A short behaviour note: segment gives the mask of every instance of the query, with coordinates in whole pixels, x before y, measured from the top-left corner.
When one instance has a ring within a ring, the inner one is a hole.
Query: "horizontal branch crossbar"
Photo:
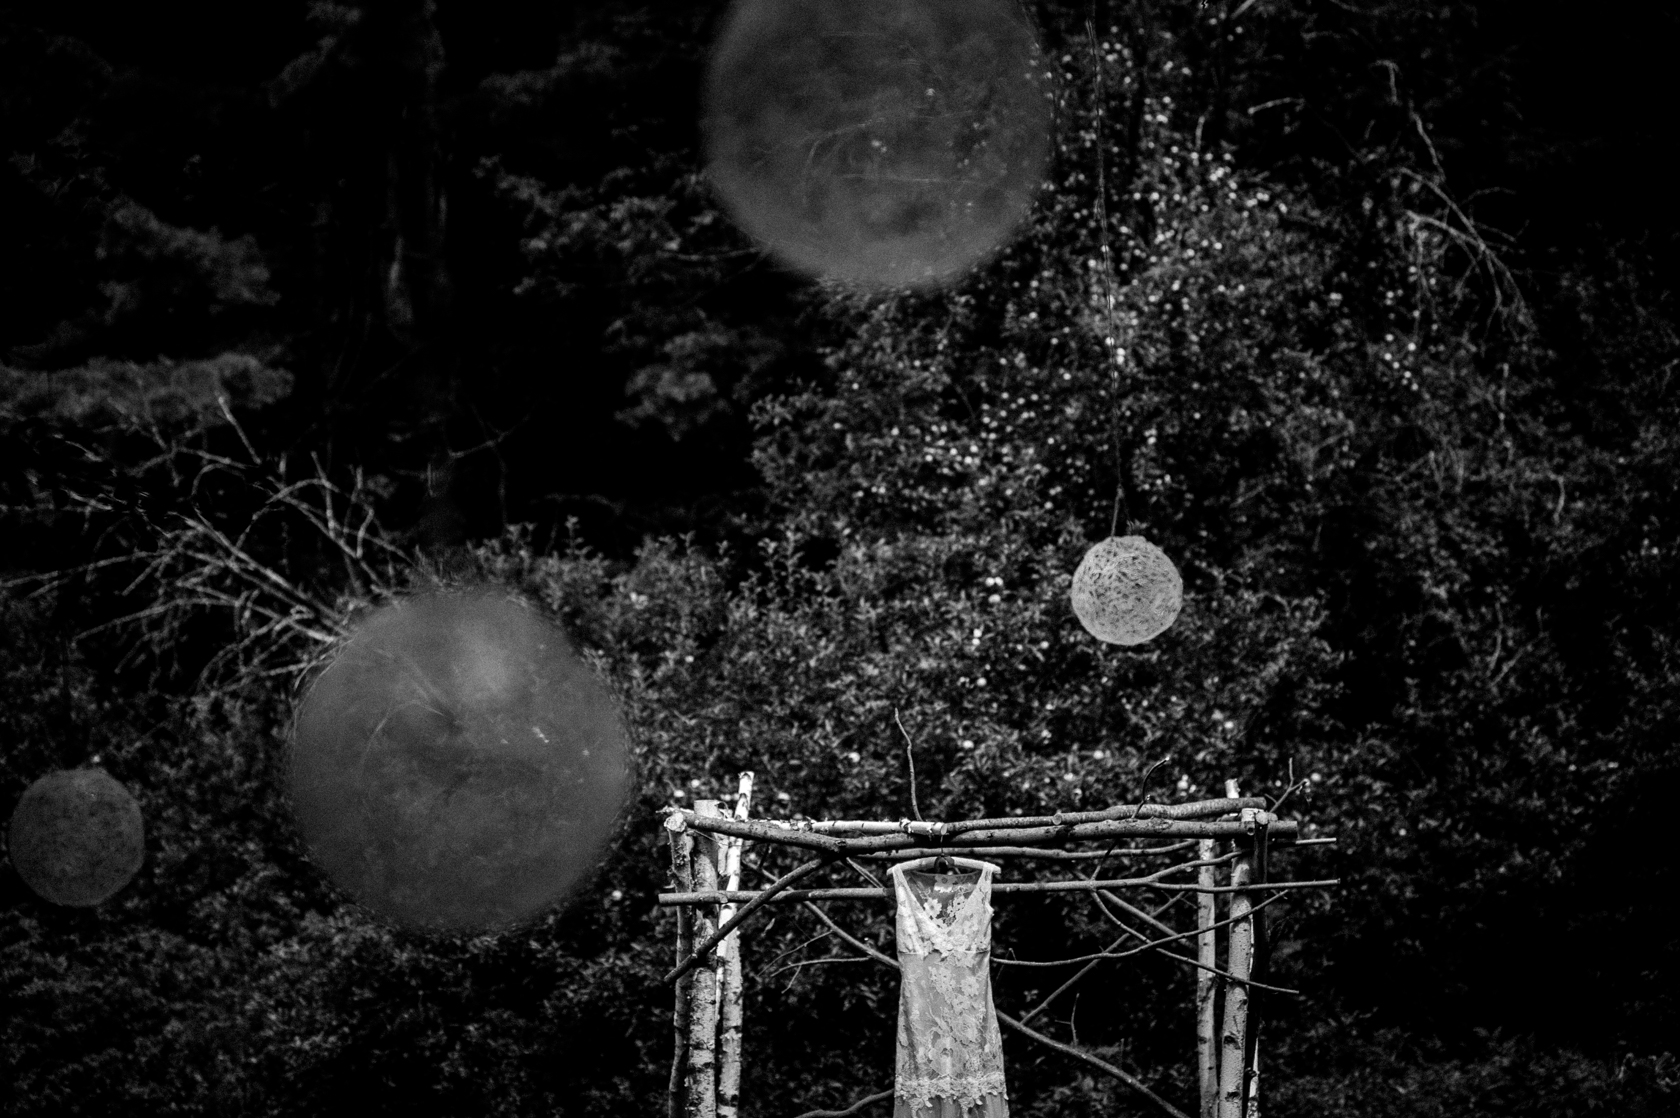
[[[1065,892],[1084,892],[1121,888],[1144,888],[1183,892],[1222,893],[1335,887],[1341,883],[1339,879],[1286,882],[1271,882],[1246,886],[1210,886],[1164,883],[1150,878],[1113,880],[1079,880],[1040,882],[998,883],[992,886],[993,895]],[[789,889],[775,894],[768,903],[789,903],[820,900],[891,900],[895,896],[890,889],[854,887],[848,888]],[[708,891],[704,892],[664,893],[658,895],[658,905],[666,907],[751,902],[762,894],[757,891]]]
[[[1272,845],[1293,843],[1300,825],[1294,820],[1276,820],[1266,815],[1257,821],[1215,821],[1148,817],[1080,823],[1064,823],[1042,827],[972,830],[944,837],[946,849],[1006,844],[1027,845],[1134,838],[1240,838],[1252,835],[1257,825],[1268,825]],[[846,855],[901,850],[919,846],[925,838],[909,834],[891,834],[858,838],[840,838],[787,828],[761,820],[742,821],[723,817],[704,817],[681,812],[686,826],[698,831],[728,835],[757,842],[804,848],[834,855]]]
[[[1214,818],[1238,813],[1245,809],[1265,810],[1267,803],[1261,796],[1213,799],[1179,804],[1151,804],[1119,805],[1095,811],[1058,813],[1044,816],[1013,816],[944,822],[903,819],[895,821],[867,820],[755,820],[755,824],[786,831],[841,837],[857,837],[902,834],[933,838],[947,838],[977,830],[1052,827],[1119,820],[1158,819],[1182,820]],[[690,809],[666,806],[661,812],[683,814],[691,826],[700,818]]]
[[[1151,847],[1125,847],[1107,850],[1068,851],[1050,848],[1013,846],[977,847],[962,847],[965,856],[979,858],[993,858],[1016,857],[1044,860],[1079,861],[1161,856],[1181,852],[1196,845],[1195,839]],[[914,847],[898,850],[859,855],[865,861],[904,861],[936,856],[946,851],[942,847]]]

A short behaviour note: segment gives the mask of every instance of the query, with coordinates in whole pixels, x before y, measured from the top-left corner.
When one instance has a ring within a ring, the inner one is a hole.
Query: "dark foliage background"
[[[1666,807],[1677,777],[1680,416],[1670,175],[1677,15],[1664,5],[1304,0],[1035,6],[1060,91],[1056,163],[1032,221],[1004,253],[948,292],[863,299],[785,276],[727,224],[700,179],[694,92],[721,4],[368,2],[143,8],[13,2],[0,14],[0,673],[0,810],[50,769],[97,762],[132,788],[148,815],[148,863],[125,892],[93,912],[52,908],[0,871],[0,1036],[15,1115],[643,1114],[663,1105],[672,919],[650,900],[666,881],[653,810],[729,789],[740,768],[757,770],[761,813],[897,817],[910,805],[896,709],[913,735],[925,813],[952,817],[1202,794],[1230,778],[1271,795],[1308,776],[1287,807],[1341,838],[1333,853],[1297,853],[1296,872],[1342,876],[1339,894],[1278,907],[1277,980],[1304,990],[1267,1018],[1269,1109],[1285,1115],[1665,1115],[1677,1111],[1674,867]],[[345,903],[302,858],[275,778],[293,689],[355,611],[412,586],[476,578],[509,584],[561,619],[624,698],[643,780],[600,873],[572,904],[522,934],[438,942],[388,932]],[[896,984],[876,968],[825,966],[766,981],[767,964],[817,931],[789,912],[749,939],[745,1111],[754,1118],[845,1104],[890,1082]],[[1192,1096],[1190,976],[1155,958],[1100,969],[1046,1028],[1105,1054],[1181,1103]],[[1132,652],[1094,645],[1066,607],[1070,571],[1110,526],[1117,460],[1130,516],[1180,564],[1188,606],[1168,635]],[[1121,1087],[1007,1039],[1013,1108],[1026,1115],[1144,1112]],[[996,940],[1027,959],[1095,951],[1109,928],[1071,900],[1000,905]],[[998,1004],[1025,1007],[1061,974],[999,968]],[[1101,144],[1116,278],[1110,317],[1095,202]],[[1087,17],[1096,21],[1107,102],[1097,106]],[[858,933],[887,946],[891,930],[856,914]]]

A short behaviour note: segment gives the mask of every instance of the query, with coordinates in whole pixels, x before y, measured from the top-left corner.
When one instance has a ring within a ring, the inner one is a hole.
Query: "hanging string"
[[[1096,2],[1092,0],[1086,25],[1095,76],[1094,130],[1097,168],[1097,194],[1096,205],[1099,223],[1101,262],[1105,294],[1106,320],[1104,327],[1104,347],[1110,367],[1110,430],[1116,481],[1110,536],[1117,535],[1123,509],[1129,533],[1132,522],[1124,494],[1124,457],[1121,434],[1120,401],[1120,368],[1122,357],[1118,347],[1118,333],[1113,270],[1106,209],[1106,184],[1102,126],[1106,111],[1106,99],[1103,80],[1103,57],[1095,27]]]

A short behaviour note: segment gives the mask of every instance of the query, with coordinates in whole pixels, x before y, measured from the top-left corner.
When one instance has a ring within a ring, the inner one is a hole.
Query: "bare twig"
[[[801,942],[793,947],[786,949],[770,960],[761,969],[759,977],[762,981],[769,976],[763,973],[764,969],[774,966],[789,955],[793,954],[818,941],[826,938],[833,934],[832,931],[824,931]]]
[[[1220,977],[1279,993],[1299,996],[1302,991],[1267,984],[1251,978],[1241,978],[1202,959],[1185,956],[1167,950],[1160,944],[1167,941],[1152,942],[1145,940],[1145,946],[1123,954],[1135,954],[1138,950],[1149,949],[1164,957],[1194,968],[1209,976]],[[1105,894],[1097,893],[1096,898],[1105,915],[1126,933],[1126,938],[1145,939],[1142,934],[1131,928],[1108,911],[1102,899]],[[1229,922],[1212,922],[1199,926],[1187,935],[1196,935],[1199,943],[1205,938],[1211,937],[1216,929]],[[1156,924],[1151,915],[1127,905],[1129,911],[1135,912]],[[1175,938],[1179,936],[1164,925],[1158,925]]]
[[[846,1118],[857,1113],[867,1107],[876,1103],[892,1099],[895,1093],[894,1089],[889,1088],[858,1100],[846,1108],[838,1110],[813,1110],[801,1114],[796,1118]]]
[[[1135,809],[1131,818],[1136,819],[1143,808],[1146,800],[1146,793],[1149,781],[1155,770],[1169,759],[1170,754],[1159,759],[1148,767],[1140,782],[1138,794],[1140,802]]]
[[[1075,1047],[1056,1040],[1034,1030],[1002,1011],[997,1011],[996,1015],[999,1023],[1028,1037],[1122,1081],[1147,1098],[1159,1108],[1175,1118],[1190,1117],[1157,1094],[1140,1080],[1119,1068]]]
[[[1063,993],[1077,983],[1100,964],[1101,960],[1090,960],[1082,969],[1019,1018],[1024,1025],[1044,1011]],[[1157,915],[1170,907],[1177,900],[1175,899],[1157,909]],[[1124,937],[1115,941],[1107,950],[1112,950],[1124,941]]]
[[[745,895],[738,892],[732,896],[721,891],[714,891],[710,894],[695,894],[717,897],[716,903],[732,899],[746,901],[729,921],[721,926],[711,935],[681,964],[662,978],[662,985],[674,982],[691,969],[726,936],[754,912],[801,879],[829,864],[830,859],[818,858],[805,863],[782,877],[763,891]]]
[[[823,958],[802,960],[787,964],[762,977],[761,981],[766,981],[786,971],[801,971],[804,967],[838,963],[845,963],[868,962],[873,961],[863,956],[828,956]]]
[[[1131,957],[1144,952],[1158,949],[1170,943],[1194,937],[1204,932],[1207,928],[1197,928],[1186,932],[1176,933],[1159,940],[1148,941],[1137,947],[1120,952],[1101,952],[1057,960],[1041,961],[992,958],[994,964],[1030,967],[1052,967],[1099,959],[1117,959]],[[1231,924],[1235,920],[1247,917],[1236,917],[1217,922],[1208,928],[1216,928]],[[1256,910],[1281,898],[1273,897],[1253,907]],[[1181,956],[1174,956],[1182,961],[1196,962]],[[1242,886],[1239,891],[1247,892],[1249,886]],[[1244,977],[1239,980],[1247,983],[1248,979]],[[1299,991],[1287,991],[1294,994]]]
[[[803,905],[845,942],[877,962],[896,970],[900,969],[899,964],[884,953],[848,933],[829,917],[821,907],[807,900]]]
[[[848,858],[846,863],[859,874],[869,881],[872,886],[879,888],[885,888],[885,884],[865,867],[859,864],[856,860]]]
[[[894,713],[895,720],[905,740],[907,760],[909,769],[910,794],[913,813],[918,821],[922,820],[917,799],[917,788],[913,752],[913,743],[899,715],[899,711],[895,708]]]
[[[1293,792],[1309,783],[1305,778],[1299,781],[1295,779],[1293,771],[1293,760],[1291,757],[1288,762],[1288,784],[1285,790],[1271,806],[1268,810],[1274,815]]]

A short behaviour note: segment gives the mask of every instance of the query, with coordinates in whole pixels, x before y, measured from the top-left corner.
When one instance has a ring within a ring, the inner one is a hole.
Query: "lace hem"
[[[1004,1073],[999,1070],[968,1076],[941,1075],[937,1076],[898,1076],[895,1081],[895,1095],[916,1108],[930,1108],[936,1099],[954,1100],[966,1107],[978,1107],[989,1094],[1007,1098]]]

